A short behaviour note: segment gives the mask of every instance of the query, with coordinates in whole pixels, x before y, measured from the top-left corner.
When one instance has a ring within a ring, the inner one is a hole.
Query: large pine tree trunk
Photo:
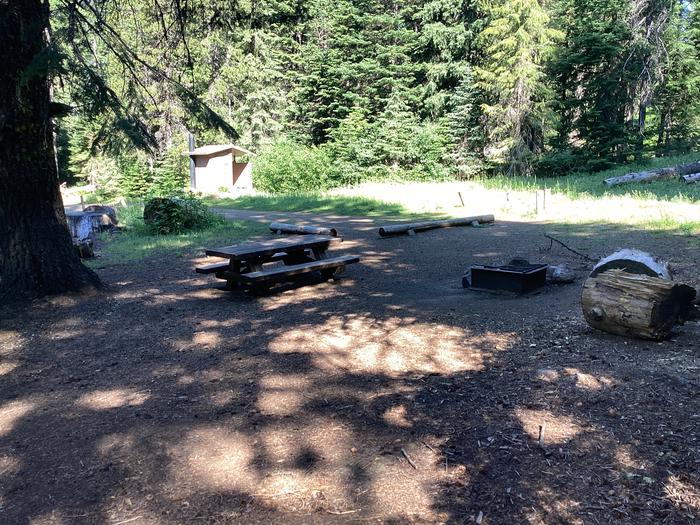
[[[49,13],[47,0],[0,0],[0,120],[0,305],[10,300],[81,289],[87,286],[99,286],[99,280],[93,272],[82,265],[73,247],[66,223],[58,182],[57,169],[54,154],[52,126],[50,111],[50,87],[46,65]]]

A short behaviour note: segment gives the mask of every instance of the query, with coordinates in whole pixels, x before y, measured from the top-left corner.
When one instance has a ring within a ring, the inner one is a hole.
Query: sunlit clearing
[[[683,510],[696,512],[700,512],[700,488],[687,481],[683,481],[677,475],[670,475],[664,486],[664,492],[667,498],[673,502],[675,506]]]
[[[560,376],[558,371],[551,369],[542,369],[537,372],[537,379],[546,382],[554,382],[558,380]]]
[[[258,398],[257,405],[260,410],[263,414],[281,416],[290,415],[298,411],[304,402],[303,392],[308,390],[308,380],[302,376],[284,375],[271,375],[261,379],[260,384],[261,392]]]
[[[75,403],[82,407],[94,410],[107,410],[127,406],[135,406],[142,405],[151,395],[131,389],[121,388],[122,389],[99,390],[88,393],[80,397]]]
[[[527,516],[528,522],[539,525],[543,523],[542,519],[543,515],[548,517],[548,522],[565,523],[568,525],[581,525],[587,523],[580,517],[581,511],[581,502],[568,498],[562,497],[561,493],[549,488],[536,491],[536,498],[538,511]]]
[[[17,473],[20,469],[22,464],[18,458],[10,456],[0,456],[0,477],[5,476],[13,475]]]
[[[609,377],[601,375],[595,376],[580,371],[574,368],[565,368],[565,373],[576,378],[576,387],[581,389],[593,391],[601,390],[613,386],[616,382],[615,380]]]
[[[9,434],[20,420],[26,415],[37,408],[39,403],[35,401],[25,400],[15,400],[0,406],[0,436],[5,436]]]
[[[398,317],[385,320],[376,320],[370,317],[357,316],[349,319],[332,318],[320,325],[308,325],[287,331],[270,343],[270,350],[277,353],[302,352],[312,354],[316,366],[332,372],[345,371],[396,374],[411,372],[431,372],[448,373],[481,370],[494,354],[509,347],[516,339],[515,334],[499,334],[488,332],[474,335],[467,330],[446,325],[409,322]]]
[[[26,341],[24,337],[18,332],[7,330],[0,330],[0,355],[5,356],[11,356],[25,345]]]
[[[389,425],[407,428],[411,427],[412,423],[407,419],[407,412],[406,407],[402,405],[403,406],[395,406],[388,409],[384,412],[383,418]]]
[[[545,410],[536,410],[520,408],[516,408],[515,415],[519,419],[523,429],[531,438],[537,440],[539,437],[539,430],[540,426],[544,426],[544,441],[546,445],[561,444],[565,443],[581,432],[581,428],[571,417],[563,415],[557,415]]]
[[[172,459],[173,486],[185,487],[188,492],[216,489],[221,490],[237,490],[250,491],[258,482],[258,474],[251,464],[254,457],[253,445],[250,439],[244,434],[213,427],[205,428],[190,432],[180,443],[169,448],[168,452]]]
[[[11,372],[18,367],[18,363],[14,362],[2,362],[4,363],[0,363],[0,376],[5,375]]]
[[[648,466],[644,459],[636,457],[631,448],[630,445],[619,445],[615,451],[615,458],[618,464],[625,470],[643,470]]]

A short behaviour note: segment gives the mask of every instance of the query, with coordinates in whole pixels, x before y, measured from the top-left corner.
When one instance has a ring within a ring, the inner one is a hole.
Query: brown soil
[[[679,280],[698,287],[698,239],[611,228],[504,223],[488,228],[454,228],[398,238],[378,239],[372,221],[357,220],[338,224],[347,238],[339,250],[362,255],[340,282],[285,289],[260,299],[218,290],[213,279],[193,273],[198,254],[105,267],[98,271],[109,290],[94,297],[58,297],[2,314],[0,324],[0,522],[16,524],[315,523],[467,523],[481,520],[482,524],[692,523],[700,517],[700,379],[700,328],[696,322],[679,328],[672,340],[658,344],[596,333],[585,324],[579,309],[580,281],[519,299],[464,291],[459,280],[468,263],[501,262],[522,254],[534,262],[568,262],[581,267],[581,260],[555,245],[548,253],[543,231],[554,232],[581,251],[603,256],[620,246],[636,246],[672,260]],[[539,427],[544,427],[544,447],[538,446]]]

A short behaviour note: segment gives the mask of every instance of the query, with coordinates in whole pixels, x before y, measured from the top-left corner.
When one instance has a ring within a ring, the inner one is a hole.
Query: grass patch
[[[624,196],[642,200],[658,200],[695,203],[700,201],[700,184],[686,184],[678,180],[666,180],[643,183],[633,183],[609,188],[602,183],[604,179],[639,171],[690,163],[700,160],[700,153],[654,159],[644,163],[620,166],[605,171],[593,173],[581,172],[555,178],[497,177],[475,179],[486,188],[519,191],[532,191],[543,188],[550,188],[573,199],[584,197]]]
[[[101,235],[99,244],[100,258],[85,262],[92,267],[101,267],[133,262],[156,255],[170,254],[178,256],[192,255],[204,249],[217,246],[235,244],[269,232],[265,225],[251,221],[241,221],[217,220],[210,228],[178,234],[164,235],[154,235],[144,223],[142,217],[143,203],[131,203],[126,206],[120,207],[116,210],[123,230],[115,234],[106,233]]]
[[[299,193],[297,194],[244,196],[237,198],[221,198],[207,197],[203,199],[206,204],[213,207],[227,207],[245,210],[323,213],[335,213],[340,215],[378,217],[394,217],[409,216],[413,218],[424,217],[432,217],[432,215],[418,214],[413,213],[401,203],[386,202],[372,198],[351,196],[336,196],[308,193]]]

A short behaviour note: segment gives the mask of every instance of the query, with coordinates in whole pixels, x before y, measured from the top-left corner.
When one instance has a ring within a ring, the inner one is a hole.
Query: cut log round
[[[382,237],[404,234],[415,235],[415,232],[423,231],[438,228],[461,226],[470,226],[493,223],[495,219],[494,215],[483,215],[460,218],[410,223],[385,226],[379,228],[379,235]]]
[[[269,225],[269,229],[274,232],[280,234],[284,233],[299,234],[306,234],[329,235],[335,237],[339,236],[337,230],[333,228],[309,225],[304,225],[285,223],[274,222]]]
[[[592,277],[611,269],[620,269],[632,274],[642,274],[665,279],[672,280],[672,274],[668,263],[660,259],[640,250],[630,249],[622,249],[600,260],[594,267],[590,275]]]
[[[677,179],[681,176],[700,172],[700,161],[688,164],[656,169],[642,172],[636,172],[617,177],[612,177],[604,180],[603,183],[609,186],[614,186],[636,182],[646,182],[664,179]]]
[[[674,325],[686,320],[692,310],[692,302],[696,295],[695,289],[687,285],[677,284],[665,279],[626,272],[620,269],[611,269],[597,275],[589,277],[584,284],[581,299],[581,303],[584,316],[590,326],[609,333],[632,337],[655,340],[663,340],[669,336]]]

